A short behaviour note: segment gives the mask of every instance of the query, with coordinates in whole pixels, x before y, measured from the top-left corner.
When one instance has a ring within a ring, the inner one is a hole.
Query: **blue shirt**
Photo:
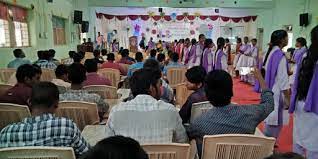
[[[132,76],[133,72],[139,69],[142,69],[144,64],[143,62],[138,62],[129,66],[127,76],[130,77]]]
[[[171,62],[173,61],[169,62],[169,64],[168,65],[164,67],[163,72],[164,75],[167,75],[167,70],[170,68],[180,68],[185,67],[185,66],[177,62]]]
[[[31,64],[31,62],[30,61],[23,58],[17,58],[12,61],[8,63],[10,64],[7,65],[8,68],[17,68],[22,65],[25,64]]]

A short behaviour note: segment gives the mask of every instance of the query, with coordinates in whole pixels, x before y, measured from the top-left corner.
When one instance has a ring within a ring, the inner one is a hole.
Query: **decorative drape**
[[[202,15],[198,16],[192,15],[177,15],[176,18],[176,20],[181,21],[185,19],[192,20],[196,20],[194,19],[198,18],[202,20],[206,20],[208,18],[213,21],[219,20],[220,19],[225,22],[231,21],[235,23],[238,23],[243,20],[245,22],[255,21],[257,17],[258,16],[254,16],[236,17],[230,17],[215,15]],[[124,20],[127,18],[129,18],[131,20],[136,20],[139,18],[142,20],[146,21],[150,19],[151,17],[151,20],[157,21],[161,20],[170,21],[172,20],[172,17],[168,15],[164,16],[158,15],[151,16],[147,15],[112,15],[100,13],[96,13],[96,17],[99,19],[101,19],[103,17],[110,20],[114,18],[118,19],[119,20]]]
[[[12,12],[13,19],[14,21],[25,22],[27,21],[27,9],[22,8],[20,7],[14,6],[10,6],[10,8]]]
[[[4,19],[7,20],[8,18],[8,12],[7,5],[1,2],[0,3],[0,19]]]

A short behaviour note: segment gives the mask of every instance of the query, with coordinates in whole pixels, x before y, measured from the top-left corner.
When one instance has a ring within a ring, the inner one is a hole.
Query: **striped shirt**
[[[80,131],[75,124],[69,119],[65,118],[55,117],[51,114],[42,114],[42,115],[26,118],[22,122],[13,124],[6,127],[0,132],[0,148],[11,147],[36,146],[47,146],[68,147],[72,147],[77,157],[81,155],[89,149],[89,145],[88,144],[81,135]]]
[[[57,66],[54,62],[46,60],[39,60],[35,62],[35,64],[42,68],[55,70],[57,67]]]
[[[156,99],[149,95],[138,95],[132,100],[127,102],[123,102],[113,108],[110,113],[108,121],[106,127],[106,135],[108,136],[121,135],[130,137],[135,139],[143,144],[160,143],[165,143],[178,142],[182,143],[187,142],[187,136],[180,117],[176,108],[172,105]]]

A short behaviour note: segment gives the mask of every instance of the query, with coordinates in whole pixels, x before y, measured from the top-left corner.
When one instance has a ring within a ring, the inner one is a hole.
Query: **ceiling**
[[[272,8],[274,3],[273,0],[89,0],[89,6],[96,7],[166,7],[187,8],[201,8],[210,7],[231,8]]]

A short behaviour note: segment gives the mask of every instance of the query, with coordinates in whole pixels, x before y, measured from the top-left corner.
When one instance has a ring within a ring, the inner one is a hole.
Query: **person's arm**
[[[88,151],[90,146],[86,140],[85,140],[81,134],[81,132],[73,122],[74,132],[72,138],[72,144],[71,142],[72,147],[74,150],[74,152],[76,155],[78,157],[83,154],[87,151]]]
[[[191,110],[192,104],[191,95],[190,95],[187,100],[181,108],[179,112],[179,114],[182,120],[182,123],[186,123],[190,120]]]
[[[175,116],[176,114],[176,124],[174,133],[175,135],[175,141],[179,143],[184,143],[188,142],[188,137],[186,133],[186,131],[183,125],[182,124],[182,120],[179,115],[177,111],[178,110],[174,110],[176,111]]]
[[[255,113],[259,118],[259,122],[260,122],[266,119],[269,114],[274,110],[274,102],[273,93],[268,87],[260,71],[256,68],[254,68],[253,74],[256,80],[258,80],[262,91],[261,96],[261,101],[259,105],[251,107],[252,108],[257,112]]]

